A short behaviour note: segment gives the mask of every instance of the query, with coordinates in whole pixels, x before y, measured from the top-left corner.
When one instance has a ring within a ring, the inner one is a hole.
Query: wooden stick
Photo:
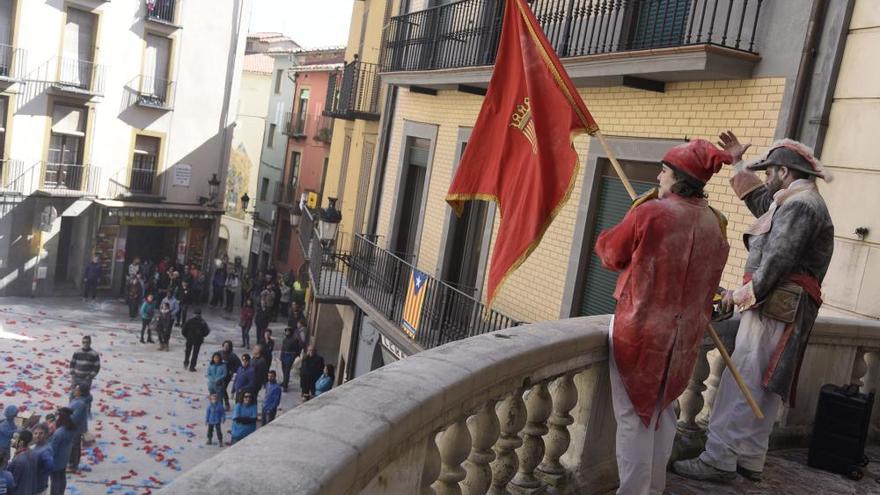
[[[716,347],[724,360],[725,364],[732,374],[744,397],[758,419],[763,419],[764,415],[731,359],[723,343],[712,325],[708,325],[708,332]],[[596,131],[594,135],[604,150],[608,158],[623,184],[628,193],[633,201],[637,195],[622,167],[617,160],[601,131]]]
[[[711,324],[708,327],[708,332],[715,345],[722,357],[729,370],[732,374],[744,397],[758,419],[764,419],[764,414],[755,400],[736,367],[734,365],[724,345],[719,336]]]

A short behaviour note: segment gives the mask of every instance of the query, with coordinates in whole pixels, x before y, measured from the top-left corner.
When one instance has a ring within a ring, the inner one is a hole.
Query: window
[[[287,203],[293,203],[296,199],[295,197],[296,193],[296,184],[297,186],[300,171],[301,153],[297,151],[292,151],[290,161],[290,173],[288,181],[288,193]]]
[[[274,139],[277,126],[276,124],[272,123],[270,124],[269,125],[269,130],[267,140],[267,147],[269,148],[273,148],[274,146]]]
[[[0,44],[8,46],[12,46],[12,31],[14,24],[13,4],[12,0],[0,0]],[[4,50],[0,59],[0,76],[10,76],[10,67],[12,63],[12,52]]]
[[[85,108],[56,104],[53,109],[53,120],[45,170],[44,183],[46,187],[53,188],[80,189],[84,173],[83,158],[83,143],[85,135],[87,112]]]
[[[159,138],[139,135],[136,138],[135,147],[132,160],[132,167],[129,185],[130,191],[135,192],[149,194],[153,194],[154,181],[158,167],[158,158],[160,143]]]
[[[267,178],[263,178],[261,184],[260,197],[260,201],[266,201],[270,184],[270,180]]]
[[[394,253],[400,256],[415,254],[418,232],[420,227],[421,213],[421,207],[425,189],[427,171],[431,144],[431,140],[407,135],[405,143],[405,156],[403,181],[398,206],[399,216],[397,220],[395,241],[393,245]]]
[[[307,115],[310,91],[307,87],[300,90],[294,130],[294,134],[301,135],[305,134],[305,126]]]
[[[282,80],[284,72],[283,69],[277,69],[276,72],[274,93],[276,94],[280,94],[281,92],[281,88]]]
[[[282,220],[279,224],[278,247],[278,259],[281,261],[286,262],[288,259],[290,247],[291,231],[292,229],[287,220]]]
[[[60,82],[66,84],[85,89],[91,89],[92,77],[94,66],[94,52],[96,16],[91,13],[72,8],[67,10],[67,21],[65,27],[63,43],[63,58],[61,62]]]
[[[168,72],[171,46],[171,41],[167,38],[150,34],[146,34],[146,49],[144,54],[143,77],[141,85],[141,95],[155,96],[162,104],[167,100],[169,83],[168,82],[169,70]]]

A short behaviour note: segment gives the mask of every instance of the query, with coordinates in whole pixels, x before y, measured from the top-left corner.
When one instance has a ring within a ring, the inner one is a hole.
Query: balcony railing
[[[44,172],[42,189],[46,190],[96,193],[100,182],[100,169],[86,164],[70,164],[47,162],[43,162],[43,168]]]
[[[314,139],[317,141],[329,144],[332,142],[333,125],[334,118],[326,115],[321,115],[317,120],[317,124]]]
[[[169,109],[173,106],[174,82],[169,80],[148,76],[140,75],[130,84],[131,96],[130,104],[134,104],[146,107],[162,109]]]
[[[246,440],[201,463],[163,489],[165,495],[211,493],[214,486],[232,493],[248,492],[253,482],[237,473],[255,472],[277,460],[277,449],[297,444],[284,459],[284,469],[273,470],[260,480],[270,491],[311,495],[374,493],[402,494],[437,493],[561,493],[593,495],[609,493],[616,487],[615,432],[608,371],[608,315],[531,324],[470,338],[412,356],[349,381],[273,420],[272,427],[259,429]],[[820,317],[814,326],[800,379],[797,408],[787,408],[775,424],[770,445],[793,432],[802,446],[812,428],[819,390],[823,383],[856,383],[863,393],[877,392],[880,381],[880,322]],[[723,367],[700,360],[682,397],[674,458],[679,458],[688,427],[698,429],[706,439],[700,418],[711,415],[712,399]],[[694,493],[717,493],[718,484],[693,484]],[[869,438],[877,439],[879,414],[872,417]],[[750,492],[750,487],[734,484],[730,491]],[[735,334],[735,321],[728,325]],[[223,468],[234,463],[236,470]]]
[[[147,19],[166,23],[173,24],[175,19],[175,0],[145,0]]]
[[[292,122],[293,124],[292,116],[292,112],[285,112],[284,125],[282,133],[286,135],[292,135],[293,131]]]
[[[404,315],[411,279],[417,270],[410,262],[383,249],[364,236],[356,235],[353,240],[348,284],[349,290],[358,294],[379,311],[391,322],[402,327],[405,319],[412,329],[407,332],[423,348],[427,349],[450,342],[518,325],[520,322],[489,308],[471,296],[422,272],[425,279],[420,309],[410,306],[408,316]]]
[[[324,114],[333,117],[351,120],[355,119],[372,120],[379,120],[379,68],[377,64],[373,64],[356,61],[346,64],[341,73],[334,73],[330,75]]]
[[[132,168],[130,173],[129,188],[132,193],[147,194],[153,194],[156,180],[156,170],[149,168]]]
[[[757,25],[763,0],[533,0],[530,6],[549,41],[560,57],[577,57],[586,55],[705,44],[754,53]],[[385,31],[382,72],[413,71],[492,65],[495,59],[501,28],[504,2],[489,0],[462,0],[449,4],[393,17]]]
[[[304,137],[306,132],[306,124],[308,119],[308,115],[306,112],[302,112],[295,115],[291,123],[291,130],[290,135],[294,137]]]
[[[54,81],[57,88],[65,91],[90,94],[102,94],[104,89],[104,66],[95,62],[71,58],[58,58],[57,62],[58,78]]]
[[[8,45],[0,44],[0,79],[18,79],[22,77],[25,64],[25,50]]]
[[[4,159],[0,163],[0,179],[2,179],[2,190],[9,192],[15,192],[23,194],[27,194],[34,190],[38,185],[39,173],[32,164],[29,168],[22,160]]]

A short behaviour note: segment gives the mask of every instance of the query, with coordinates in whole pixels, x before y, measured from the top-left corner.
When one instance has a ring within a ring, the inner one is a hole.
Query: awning
[[[220,208],[189,204],[161,203],[140,202],[115,200],[95,200],[94,202],[101,206],[113,210],[113,213],[123,216],[142,217],[158,217],[177,218],[196,219],[201,218],[205,219],[223,215],[224,209]]]
[[[72,203],[68,208],[64,210],[61,216],[64,217],[76,217],[82,214],[93,202],[91,199],[80,199]]]

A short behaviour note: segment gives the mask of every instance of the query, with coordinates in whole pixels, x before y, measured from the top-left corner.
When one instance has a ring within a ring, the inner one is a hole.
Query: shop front
[[[102,207],[99,227],[96,235],[94,252],[104,266],[103,275],[99,288],[112,289],[114,293],[120,292],[124,283],[128,265],[136,258],[157,263],[164,258],[180,264],[194,264],[206,270],[215,253],[210,252],[211,240],[216,234],[222,209],[192,205],[183,205],[140,203],[109,200],[96,202]]]

